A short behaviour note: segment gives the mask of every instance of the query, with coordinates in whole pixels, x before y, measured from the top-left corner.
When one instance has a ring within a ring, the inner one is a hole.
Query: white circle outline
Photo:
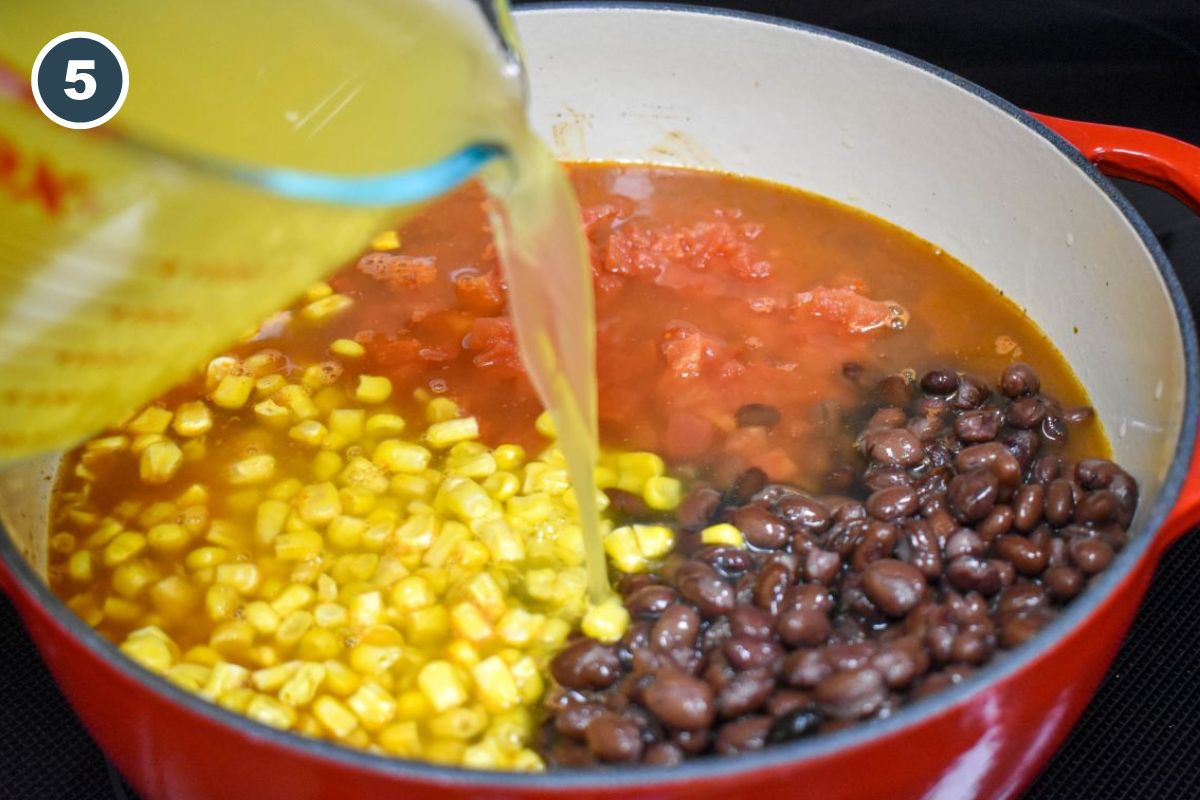
[[[74,31],[59,35],[46,44],[39,53],[32,67],[30,80],[35,102],[46,117],[55,123],[63,127],[80,130],[98,127],[111,119],[121,108],[126,99],[129,88],[129,74],[127,65],[122,53],[111,41],[101,35],[85,31]],[[116,102],[110,110],[95,120],[79,122],[64,119],[55,114],[45,103],[39,90],[37,78],[40,67],[47,53],[61,42],[78,38],[88,39],[99,43],[109,51],[118,62],[122,77],[122,87]]]

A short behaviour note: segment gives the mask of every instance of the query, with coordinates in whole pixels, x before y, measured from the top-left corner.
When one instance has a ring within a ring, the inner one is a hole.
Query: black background
[[[1200,144],[1200,0],[1037,2],[1033,0],[872,0],[829,2],[775,0],[711,4],[793,18],[880,42],[954,71],[1024,107],[1063,116],[1150,128]],[[1140,614],[1105,683],[1074,732],[1026,795],[1027,800],[1055,798],[1200,798],[1200,533],[1194,532],[1166,554]],[[38,659],[6,601],[0,600],[0,798],[31,800],[95,800],[133,797],[83,732]],[[1196,308],[1200,308],[1200,222],[1180,205],[1151,189],[1120,183],[1165,246]]]

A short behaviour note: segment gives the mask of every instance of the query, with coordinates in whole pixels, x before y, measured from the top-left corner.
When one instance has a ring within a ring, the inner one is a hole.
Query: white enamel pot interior
[[[1115,457],[1142,485],[1142,502],[1134,527],[1135,542],[1072,609],[1040,636],[1044,641],[1078,622],[1148,552],[1145,543],[1170,506],[1187,462],[1194,432],[1193,333],[1181,291],[1144,226],[1103,179],[1061,140],[1001,100],[912,59],[823,31],[758,18],[660,6],[585,6],[528,8],[517,15],[530,76],[532,120],[563,159],[628,160],[718,169],[792,185],[868,211],[942,247],[1018,302],[1058,345],[1088,390],[1112,441]],[[57,459],[48,458],[0,476],[0,515],[14,542],[37,572],[44,572],[47,498]],[[325,756],[391,772],[379,759],[313,741],[295,746]],[[1015,653],[1006,665],[986,668],[935,704],[955,702],[1021,660]],[[923,701],[903,710],[875,730],[892,733],[933,706]],[[413,773],[442,774],[436,767],[403,767]],[[70,614],[55,599],[43,597],[61,616]],[[96,638],[94,648],[116,652]]]

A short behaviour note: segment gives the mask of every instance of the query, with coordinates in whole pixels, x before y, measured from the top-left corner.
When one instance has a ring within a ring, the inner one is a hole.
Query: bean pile
[[[795,487],[768,483],[762,471],[746,470],[723,492],[705,485],[695,486],[677,510],[677,547],[656,574],[626,575],[619,588],[634,622],[620,642],[609,646],[581,636],[573,641],[550,663],[554,680],[538,745],[549,766],[637,763],[668,765],[709,753],[735,754],[888,715],[903,704],[957,683],[1001,650],[1019,646],[1046,625],[1124,546],[1139,494],[1133,477],[1107,459],[1085,459],[1073,463],[1056,453],[1070,426],[1090,419],[1091,409],[1065,409],[1040,390],[1039,376],[1020,362],[1005,369],[996,392],[978,378],[946,370],[928,372],[915,387],[896,377],[882,382],[855,445],[859,455],[853,465],[834,470],[827,480],[839,493],[814,496]],[[711,544],[731,525],[744,539],[743,544]]]

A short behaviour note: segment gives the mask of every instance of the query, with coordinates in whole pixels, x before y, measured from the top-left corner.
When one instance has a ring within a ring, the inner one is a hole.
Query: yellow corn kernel
[[[326,282],[317,282],[307,287],[303,295],[303,299],[307,302],[311,302],[331,296],[334,292],[333,288]]]
[[[342,515],[332,520],[328,526],[326,536],[329,543],[332,547],[343,550],[352,550],[358,547],[367,524],[365,520],[357,517]]]
[[[118,434],[89,440],[84,446],[86,452],[93,454],[113,453],[128,449],[130,442],[128,437],[123,435]]]
[[[535,660],[529,656],[525,656],[512,663],[509,667],[523,703],[527,705],[532,705],[540,700],[544,692],[545,686],[542,671]]]
[[[191,534],[199,534],[207,528],[209,521],[209,516],[207,508],[201,505],[196,505],[181,509],[177,521],[187,531]]]
[[[674,532],[668,527],[661,525],[648,525],[634,524],[633,527],[639,549],[644,557],[655,559],[664,557],[670,553],[674,546]]]
[[[380,437],[395,436],[403,432],[406,427],[406,422],[401,416],[390,413],[376,413],[367,418],[365,425],[366,432],[376,438]]]
[[[623,526],[615,529],[604,538],[604,547],[606,552],[616,568],[622,572],[629,573],[636,573],[644,571],[647,566],[647,561],[640,549],[637,536],[632,526]]]
[[[355,397],[358,402],[365,404],[380,404],[389,398],[392,392],[392,384],[388,378],[380,376],[360,375],[355,392]]]
[[[504,592],[491,573],[482,572],[470,579],[465,588],[465,597],[473,603],[488,620],[493,621],[501,617],[506,609]]]
[[[361,674],[378,676],[391,668],[401,657],[403,653],[402,648],[398,646],[380,646],[371,644],[359,643],[349,650],[349,661],[352,668]]]
[[[402,579],[393,588],[390,596],[393,605],[400,609],[407,611],[426,607],[431,605],[437,600],[425,577],[413,575]]]
[[[194,437],[204,434],[212,428],[213,420],[211,412],[203,401],[198,400],[183,403],[177,408],[173,421],[172,428],[178,435],[186,437]]]
[[[216,703],[222,707],[239,714],[244,714],[249,704],[253,699],[255,694],[252,690],[246,687],[238,687],[227,691],[216,698]]]
[[[264,601],[253,601],[245,606],[243,610],[243,618],[254,627],[259,634],[268,635],[273,634],[279,627],[281,620],[277,611]]]
[[[74,581],[83,583],[91,581],[94,575],[92,553],[86,550],[79,550],[71,555],[68,561],[67,568],[67,573]]]
[[[257,589],[260,583],[260,575],[258,567],[252,563],[240,562],[242,563],[222,564],[216,568],[216,584],[229,586],[242,595],[250,595]]]
[[[150,598],[157,611],[169,620],[182,620],[193,612],[199,598],[198,590],[181,576],[171,575],[159,581],[150,589]]]
[[[135,437],[131,443],[130,448],[131,452],[136,455],[140,455],[149,447],[154,444],[168,441],[164,435],[160,434],[142,434]]]
[[[463,704],[468,698],[467,691],[454,666],[445,660],[434,660],[424,664],[417,677],[417,685],[435,710],[440,713]]]
[[[102,610],[104,619],[117,622],[132,623],[142,618],[144,611],[140,604],[117,596],[109,596],[104,599]]]
[[[353,486],[361,488],[376,494],[381,494],[387,491],[389,485],[387,477],[381,469],[370,461],[360,456],[356,456],[350,459],[344,470],[339,474],[339,481],[344,486]]]
[[[248,652],[254,643],[255,633],[253,626],[246,622],[239,620],[230,620],[221,623],[215,627],[209,639],[210,646],[224,657],[231,660],[241,660]]]
[[[430,423],[435,423],[454,419],[458,417],[460,413],[460,408],[452,399],[445,397],[435,397],[426,404],[426,420]]]
[[[251,676],[251,682],[255,689],[261,692],[276,693],[297,673],[301,666],[301,661],[288,661],[254,671]]]
[[[423,747],[417,721],[401,721],[385,727],[378,735],[379,746],[390,755],[402,758],[412,758],[419,757],[423,751]]]
[[[297,497],[295,501],[298,514],[306,523],[316,526],[325,525],[341,513],[341,501],[336,487],[330,481],[306,486]]]
[[[322,603],[315,607],[313,613],[315,623],[321,628],[337,628],[346,624],[350,618],[346,607],[336,603]]]
[[[327,676],[327,668],[321,663],[302,663],[293,673],[291,677],[286,680],[280,688],[278,694],[280,700],[289,706],[297,707],[308,704],[314,697],[325,681]]]
[[[644,486],[642,495],[645,502],[651,509],[662,511],[673,511],[679,506],[683,495],[681,482],[675,478],[664,476],[654,476],[647,479]]]
[[[221,660],[219,655],[207,645],[197,645],[188,649],[184,654],[183,661],[190,663],[212,668]]]
[[[149,547],[156,552],[166,554],[178,553],[189,544],[191,536],[190,532],[180,525],[175,523],[161,523],[150,528],[146,535],[145,540]]]
[[[341,375],[342,369],[341,364],[333,360],[310,365],[304,369],[301,379],[301,384],[313,392],[317,391],[336,382]],[[336,407],[337,403],[333,403],[331,407]],[[318,408],[321,403],[317,402]]]
[[[267,454],[260,454],[242,459],[230,465],[227,476],[229,483],[233,485],[255,485],[263,483],[269,480],[273,477],[276,465],[274,456]]]
[[[275,640],[286,647],[296,644],[311,627],[313,623],[313,615],[307,611],[300,610],[291,613],[283,617],[279,626],[275,633]]]
[[[239,665],[219,660],[211,668],[209,679],[201,691],[203,695],[211,700],[220,696],[233,689],[245,687],[249,680],[249,670]]]
[[[282,561],[301,561],[317,556],[322,552],[324,545],[321,535],[317,532],[312,530],[302,530],[280,534],[274,541],[274,549],[275,557]]]
[[[255,395],[261,398],[269,398],[287,385],[287,380],[282,374],[269,374],[257,378],[255,382]],[[274,403],[270,403],[277,408],[282,409],[283,407]],[[260,404],[256,404],[255,409],[257,411]]]
[[[479,435],[478,420],[474,417],[463,417],[434,423],[425,431],[425,440],[433,447],[437,449],[445,449],[456,443],[477,439]]]
[[[332,659],[324,662],[326,671],[325,688],[339,697],[348,697],[361,685],[361,677],[342,661]]]
[[[192,550],[185,559],[185,565],[191,570],[195,571],[210,568],[214,568],[218,565],[227,562],[230,557],[229,551],[224,548],[215,546],[204,546]]]
[[[328,450],[322,450],[314,456],[311,467],[313,477],[319,481],[328,481],[337,475],[342,470],[343,460],[338,453]]]
[[[423,500],[429,499],[433,489],[433,484],[423,477],[416,475],[401,473],[392,476],[389,483],[390,491],[395,495]]]
[[[373,463],[381,468],[393,473],[420,473],[428,467],[432,454],[424,447],[397,439],[387,439],[377,445],[372,456]]]
[[[368,488],[356,485],[340,488],[339,495],[344,513],[351,515],[364,515],[374,509],[378,501],[377,496]]]
[[[456,459],[448,468],[448,473],[476,479],[485,479],[496,473],[497,467],[494,457],[490,452],[485,452],[462,459]]]
[[[542,626],[544,619],[541,615],[532,614],[522,608],[512,608],[506,612],[496,625],[496,632],[503,642],[514,647],[526,647],[535,639],[538,629]]]
[[[205,542],[234,551],[242,549],[244,545],[248,545],[246,532],[237,524],[225,519],[216,519],[211,522],[208,532],[205,537]]]
[[[308,391],[305,387],[297,384],[287,384],[279,390],[274,399],[289,411],[292,421],[301,421],[317,417],[319,411]]]
[[[493,513],[495,509],[495,503],[485,490],[473,479],[454,476],[447,476],[442,482],[435,497],[434,506],[455,515],[461,520],[468,522],[482,520]]]
[[[314,602],[316,594],[312,588],[306,585],[293,583],[287,586],[271,603],[271,607],[282,616],[286,616],[296,611],[306,608]]]
[[[544,760],[533,750],[526,748],[516,754],[507,766],[514,771],[531,772],[540,772],[545,770],[546,766]]]
[[[251,354],[242,363],[242,373],[257,378],[279,371],[286,366],[286,358],[282,352],[268,349]]]
[[[493,634],[493,629],[486,619],[475,605],[465,602],[454,605],[450,611],[450,621],[456,635],[465,640],[475,643],[479,643],[488,640]]]
[[[308,661],[322,661],[334,658],[340,654],[344,646],[344,636],[324,628],[311,628],[302,635],[297,645],[296,653],[299,658]]]
[[[355,442],[362,438],[366,416],[365,411],[361,409],[348,409],[338,408],[330,411],[327,418],[329,431],[333,434],[342,438],[345,442],[351,443]]]
[[[255,521],[255,542],[261,547],[269,547],[282,531],[289,512],[288,504],[282,500],[271,499],[262,501],[256,510]]]
[[[205,606],[209,618],[215,621],[229,618],[233,616],[239,603],[239,598],[236,592],[232,587],[218,584],[208,588],[205,597]]]
[[[380,251],[400,249],[401,245],[401,239],[398,233],[392,229],[379,234],[372,239],[371,245],[372,249]]]
[[[165,440],[152,443],[142,451],[139,463],[139,474],[142,481],[149,484],[159,484],[166,483],[174,477],[183,463],[183,451],[173,442]]]
[[[416,646],[429,646],[445,639],[450,634],[450,625],[449,614],[446,608],[440,604],[414,610],[410,612],[406,620],[405,629],[409,641]]]
[[[525,452],[523,448],[518,445],[512,444],[501,444],[493,450],[493,455],[497,465],[498,469],[510,472],[514,472],[524,465],[525,457]]]
[[[353,300],[348,295],[334,294],[313,301],[302,307],[299,314],[302,319],[311,322],[320,322],[331,318],[349,309],[353,304]]]
[[[547,438],[553,439],[557,438],[557,430],[552,416],[548,410],[542,412],[535,421],[535,429],[543,436]]]
[[[103,559],[105,566],[111,568],[122,563],[140,554],[147,547],[147,540],[145,536],[139,533],[126,531],[119,534],[112,539],[105,548],[103,554]]]
[[[316,590],[317,600],[322,603],[331,602],[337,599],[339,590],[338,583],[326,574],[322,574],[317,577],[316,584]]]
[[[326,729],[336,737],[343,738],[351,734],[358,726],[358,720],[355,716],[341,701],[330,695],[322,695],[313,702],[313,715]]]
[[[503,502],[516,495],[520,488],[520,480],[513,472],[503,471],[494,471],[484,477],[482,485],[487,492],[498,502]],[[465,477],[474,477],[469,474]]]
[[[129,599],[136,599],[143,589],[160,577],[156,570],[144,561],[131,561],[122,564],[115,569],[112,575],[111,582],[114,589],[123,596]]]
[[[383,605],[382,596],[379,591],[370,591],[350,597],[348,605],[352,624],[365,627],[377,624],[381,621],[383,613]]]
[[[472,671],[476,689],[476,695],[480,702],[491,712],[497,712],[509,709],[520,703],[520,696],[515,682],[507,664],[497,656],[491,656],[476,664]]]
[[[448,710],[434,717],[428,721],[428,728],[431,734],[440,738],[453,740],[468,741],[478,736],[486,729],[489,719],[487,713],[481,708],[464,706]]]
[[[584,634],[605,644],[611,644],[619,640],[624,634],[630,622],[630,616],[628,612],[618,599],[611,598],[601,603],[589,607],[581,623],[581,629]]]
[[[196,664],[178,663],[167,670],[166,675],[167,679],[188,691],[199,692],[209,679],[211,672],[210,668]]]
[[[722,545],[736,547],[745,547],[744,537],[740,530],[731,524],[727,523],[721,523],[704,528],[701,532],[701,543],[708,545]]]
[[[366,730],[378,730],[389,723],[395,718],[396,706],[396,701],[388,691],[375,682],[367,681],[347,699],[347,704],[355,713]]]
[[[665,466],[661,457],[654,453],[646,452],[619,453],[616,457],[616,467],[618,475],[617,488],[637,494],[642,494],[646,483],[650,478],[663,475]]]
[[[138,523],[146,528],[178,518],[180,508],[174,503],[167,501],[157,501],[146,507],[137,517]]]
[[[320,422],[314,419],[307,419],[290,428],[288,435],[292,439],[308,446],[319,447],[326,439],[328,432],[327,428]]]
[[[252,376],[228,374],[223,377],[209,396],[212,402],[218,407],[231,410],[243,407],[248,400],[254,388],[255,380]]]
[[[336,355],[346,358],[360,358],[365,355],[365,347],[360,343],[351,339],[340,338],[333,341],[329,348],[330,352]]]
[[[250,701],[243,712],[252,720],[271,727],[283,730],[289,729],[296,723],[296,713],[292,708],[269,696],[257,694]]]
[[[171,422],[174,415],[171,411],[155,406],[148,406],[125,426],[126,431],[136,434],[163,434]]]
[[[291,420],[291,416],[288,410],[270,399],[257,402],[253,408],[255,415],[260,422],[272,428],[281,428],[287,426]]]
[[[123,653],[147,669],[158,674],[165,674],[175,661],[171,642],[165,635],[141,634],[134,631],[119,648]]]

